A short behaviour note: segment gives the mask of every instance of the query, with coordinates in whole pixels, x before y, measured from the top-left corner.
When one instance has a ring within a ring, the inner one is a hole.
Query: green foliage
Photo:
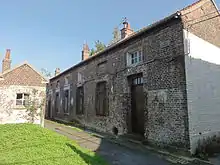
[[[37,116],[43,115],[41,114],[42,112],[42,107],[43,107],[42,103],[39,103],[39,99],[37,97],[37,90],[35,89],[33,89],[31,95],[31,97],[28,104],[25,107],[28,114],[28,120],[30,123],[34,123],[35,120]]]
[[[101,42],[98,40],[96,41],[95,42],[95,49],[92,48],[90,52],[90,56],[94,55],[94,54],[103,50],[106,48],[105,44]]]
[[[36,125],[30,124],[7,124],[3,125],[0,125],[0,164],[23,165],[104,165],[108,164],[101,158],[94,153],[82,148],[74,142],[66,137],[58,134],[49,130]]]
[[[90,56],[91,56],[96,53],[95,49],[93,47],[90,51]]]
[[[52,73],[47,70],[48,69],[42,68],[41,71],[41,73],[45,78],[50,79],[52,77]]]
[[[218,136],[214,135],[214,136],[206,138],[202,140],[199,140],[198,142],[198,146],[196,150],[196,156],[203,159],[208,160],[208,157],[212,156],[217,153],[220,153],[220,136]]]
[[[113,31],[113,38],[111,42],[111,44],[118,42],[120,39],[120,33],[118,27],[115,27]]]
[[[96,52],[98,52],[104,50],[106,48],[105,44],[101,42],[99,40],[95,42]]]

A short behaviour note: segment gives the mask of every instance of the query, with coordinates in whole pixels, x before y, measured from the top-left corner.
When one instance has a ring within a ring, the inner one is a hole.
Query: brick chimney
[[[2,73],[4,73],[6,71],[11,69],[11,61],[10,56],[11,50],[10,49],[6,49],[6,53],[4,58],[2,62]]]
[[[88,59],[89,57],[89,48],[87,44],[85,44],[83,45],[82,56],[82,61]]]
[[[124,26],[122,30],[121,28],[121,39],[123,39],[129,36],[130,35],[134,32],[131,28],[129,23],[127,22],[126,17],[123,23],[123,27]]]
[[[59,75],[60,73],[60,68],[56,68],[55,71],[55,76]]]

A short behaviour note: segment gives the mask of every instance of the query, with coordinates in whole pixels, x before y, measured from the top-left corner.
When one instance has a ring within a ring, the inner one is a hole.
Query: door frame
[[[138,74],[134,74],[127,77],[127,79],[129,87],[129,97],[128,106],[127,121],[128,133],[131,134],[137,134],[133,132],[132,117],[132,94],[133,80],[140,77],[143,79],[143,73],[136,73]],[[144,127],[145,129],[145,124],[146,120],[145,122],[145,116],[144,119]],[[144,101],[145,103],[145,98]],[[143,84],[144,86],[144,83]],[[145,112],[145,109],[144,110]]]

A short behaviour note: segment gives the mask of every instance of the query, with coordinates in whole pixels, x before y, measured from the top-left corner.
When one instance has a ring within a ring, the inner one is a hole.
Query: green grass
[[[101,158],[94,153],[82,148],[74,142],[68,138],[46,129],[40,127],[40,126],[28,124],[8,124],[4,125],[0,125],[0,165],[61,165],[104,165],[108,164]]]

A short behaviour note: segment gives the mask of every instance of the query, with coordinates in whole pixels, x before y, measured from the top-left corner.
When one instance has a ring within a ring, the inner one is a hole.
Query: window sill
[[[97,115],[96,113],[96,118],[106,118],[110,116],[108,115]]]
[[[84,117],[84,114],[76,114],[76,116],[80,117]]]
[[[138,63],[127,65],[128,69],[130,67],[135,67],[139,65],[142,65],[143,63],[144,62],[139,62],[141,63]]]
[[[64,113],[64,116],[69,116],[69,113]]]
[[[16,110],[27,110],[25,106],[21,105],[17,105],[13,108]]]

